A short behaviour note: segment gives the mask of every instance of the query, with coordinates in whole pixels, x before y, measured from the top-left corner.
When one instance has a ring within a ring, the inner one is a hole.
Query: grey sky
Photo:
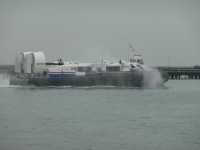
[[[127,60],[129,52],[127,38],[128,38],[135,50],[134,54],[141,54],[147,64],[156,66],[169,64],[169,55],[171,59],[171,65],[176,66],[183,66],[200,65],[200,0],[168,0],[164,1],[160,0],[90,0],[57,0],[53,1],[49,0],[23,0],[12,0],[0,0],[0,64],[14,64],[15,55],[20,52],[25,51],[44,51],[47,62],[56,61],[58,57],[66,61],[78,61],[82,62],[89,61],[99,62],[104,59],[119,61],[121,59]]]

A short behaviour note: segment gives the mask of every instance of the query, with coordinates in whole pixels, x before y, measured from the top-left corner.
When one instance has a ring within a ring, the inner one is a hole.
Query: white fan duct
[[[45,56],[43,52],[33,52],[35,53],[31,53],[31,57],[30,58],[32,63],[31,64],[31,73],[37,74],[41,74],[39,75],[43,74],[43,73],[45,69]]]
[[[21,53],[16,55],[15,62],[15,72],[20,73],[25,73],[27,69],[27,68],[26,64],[28,55],[32,53],[30,52],[23,52]]]
[[[120,60],[119,63],[123,66],[129,66],[129,65],[126,61],[122,60]]]
[[[130,70],[130,66],[129,65],[126,61],[122,60],[119,61],[119,62],[122,66],[122,71],[129,71]]]
[[[108,64],[109,62],[106,60],[102,60],[102,63]]]

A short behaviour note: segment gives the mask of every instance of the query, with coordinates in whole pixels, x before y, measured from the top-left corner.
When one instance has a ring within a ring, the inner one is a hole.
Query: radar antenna
[[[131,57],[133,56],[132,51],[134,51],[134,50],[130,42],[129,42],[129,38],[127,38],[128,44],[129,44],[129,47],[131,49],[129,52],[129,55],[128,55],[128,61],[130,61]],[[131,50],[133,50],[131,51]]]

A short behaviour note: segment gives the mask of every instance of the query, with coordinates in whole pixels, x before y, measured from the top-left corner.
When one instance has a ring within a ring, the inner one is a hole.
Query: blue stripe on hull
[[[51,74],[49,76],[52,78],[67,77],[75,77],[75,74]]]
[[[50,74],[49,77],[53,78],[68,77],[74,77],[77,75],[73,74]],[[105,75],[102,73],[86,73],[85,76],[86,77],[101,76]],[[133,74],[136,72],[111,72],[108,74],[112,75],[116,74],[114,75],[119,74]],[[140,73],[139,71],[138,73]]]
[[[103,74],[104,73],[99,73],[91,74],[92,73],[84,75],[87,77],[98,76],[102,76]]]

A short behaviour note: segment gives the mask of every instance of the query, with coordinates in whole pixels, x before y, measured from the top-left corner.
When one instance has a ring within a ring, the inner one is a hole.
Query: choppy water
[[[7,81],[0,79],[0,150],[85,150],[178,150],[200,150],[200,80],[171,80],[166,83],[164,87],[151,89],[138,88],[96,87],[44,87],[40,88],[34,87],[9,86]]]

